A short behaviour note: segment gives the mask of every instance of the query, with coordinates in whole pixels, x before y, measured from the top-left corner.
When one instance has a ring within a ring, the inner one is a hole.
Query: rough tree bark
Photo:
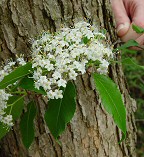
[[[30,149],[31,150],[26,150],[22,144],[21,138],[20,136],[18,122],[16,124],[14,128],[1,142],[0,153],[0,157],[136,157],[135,151],[136,129],[134,119],[135,102],[131,99],[127,90],[122,69],[120,65],[116,65],[110,68],[110,75],[118,85],[123,95],[125,104],[127,109],[127,128],[128,128],[126,141],[120,144],[117,143],[120,140],[121,134],[111,118],[105,111],[102,106],[97,92],[92,89],[89,76],[85,75],[78,78],[75,82],[77,89],[77,106],[75,116],[60,139],[62,145],[60,146],[56,143],[45,125],[43,118],[43,112],[47,105],[44,100],[38,100],[38,105],[40,110],[39,115],[36,119],[35,122],[36,129],[35,140]],[[109,34],[109,39],[114,43],[117,39],[115,33],[113,19],[109,0],[24,0],[0,0],[0,60],[1,62],[8,58],[15,57],[14,55],[24,53],[26,57],[30,52],[30,48],[29,39],[36,36],[38,34],[43,30],[57,31],[62,25],[71,26],[75,22],[85,18],[98,25],[107,29]]]

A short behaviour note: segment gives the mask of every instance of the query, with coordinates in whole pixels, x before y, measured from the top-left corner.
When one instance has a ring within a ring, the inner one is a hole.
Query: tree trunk
[[[16,124],[12,131],[1,141],[0,153],[0,157],[136,157],[135,148],[136,132],[135,121],[133,112],[135,111],[135,101],[131,99],[127,90],[121,65],[116,65],[110,68],[110,77],[118,84],[124,99],[127,111],[127,139],[119,145],[118,142],[121,138],[121,134],[110,115],[106,113],[101,104],[98,94],[92,89],[89,76],[87,74],[78,77],[78,78],[75,82],[77,89],[77,106],[75,115],[71,122],[64,133],[60,138],[61,146],[58,145],[47,128],[43,119],[43,114],[47,105],[45,100],[38,100],[38,104],[40,111],[39,115],[35,121],[35,140],[29,150],[25,149],[22,143],[19,130],[19,122],[16,122]],[[61,26],[61,25],[70,26],[74,23],[85,18],[101,27],[107,29],[109,34],[108,38],[113,42],[117,40],[114,28],[114,24],[109,0],[24,0],[0,0],[0,62],[8,58],[13,57],[17,54],[25,53],[27,57],[30,52],[30,46],[29,39],[36,36],[38,34],[43,30],[57,31]]]

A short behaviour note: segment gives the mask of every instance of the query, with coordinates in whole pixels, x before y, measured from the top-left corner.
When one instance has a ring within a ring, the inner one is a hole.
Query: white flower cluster
[[[1,71],[0,69],[0,83],[3,79],[3,78],[11,72],[12,72],[12,71],[15,67],[17,62],[19,65],[25,65],[26,63],[22,57],[19,58],[17,58],[16,62],[14,61],[7,61],[8,63],[4,66],[3,66]]]
[[[0,83],[2,81],[5,76],[9,74],[12,70],[12,66],[16,65],[15,64],[15,62],[11,61],[13,62],[8,62],[8,64],[4,66],[2,70],[0,70]]]
[[[13,116],[9,114],[7,115],[5,111],[5,110],[7,107],[7,101],[11,95],[5,92],[5,90],[0,90],[0,122],[1,122],[6,125],[11,127],[12,126],[13,126],[12,117]]]
[[[13,124],[12,119],[12,115],[8,114],[8,116],[5,111],[7,107],[7,101],[8,99],[11,95],[5,92],[5,90],[0,89],[0,122],[1,122],[6,125],[11,127]],[[7,61],[7,64],[4,66],[3,67],[1,71],[0,69],[0,83],[4,78],[4,77],[8,75],[9,73],[13,71],[16,66],[17,66],[16,63],[19,65],[23,65],[26,64],[26,63],[22,57],[18,58],[17,58],[16,62],[14,61]]]
[[[47,93],[47,97],[50,99],[57,99],[63,97],[60,87],[66,87],[67,81],[70,80],[76,80],[77,75],[86,73],[86,68],[96,64],[96,62],[99,62],[97,69],[98,72],[102,74],[107,74],[108,70],[109,63],[109,59],[113,57],[111,49],[103,44],[103,40],[106,39],[105,35],[99,32],[97,28],[85,22],[80,22],[75,24],[73,28],[65,28],[61,29],[61,31],[54,34],[51,34],[48,32],[43,33],[38,39],[33,41],[32,48],[33,48],[32,59],[32,65],[34,69],[34,73],[33,77],[35,81],[35,86],[38,90],[41,86]]]

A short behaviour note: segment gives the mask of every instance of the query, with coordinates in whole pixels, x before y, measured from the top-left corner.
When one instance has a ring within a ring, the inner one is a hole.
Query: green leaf
[[[122,60],[122,64],[132,66],[137,68],[144,69],[144,66],[139,65],[136,63],[137,62],[130,58],[126,58]]]
[[[13,96],[11,97],[10,97],[7,103],[7,107],[8,106],[5,110],[5,111],[7,114],[11,114],[13,118],[13,120],[15,120],[19,118],[21,114],[24,107],[24,103],[23,96]],[[4,124],[0,122],[0,139],[2,138],[9,132],[10,128],[5,126]]]
[[[34,80],[32,78],[24,77],[20,82],[19,86],[24,89],[31,91],[33,91],[39,94],[46,95],[46,93],[41,87],[38,91],[37,87],[36,89],[34,85]]]
[[[7,103],[7,107],[8,106],[6,110],[5,110],[7,114],[11,114],[13,118],[13,120],[17,120],[21,115],[22,111],[24,107],[24,100],[23,96],[13,96],[11,97],[10,97]]]
[[[144,28],[138,26],[133,24],[132,27],[135,32],[140,34],[143,33],[144,33]]]
[[[134,46],[138,46],[139,44],[134,40],[132,39],[126,42],[126,43],[119,47],[118,46],[118,50],[124,50],[130,47]]]
[[[8,75],[4,77],[4,78],[0,83],[0,89],[6,88],[7,86],[14,83],[18,80],[31,73],[29,72],[33,70],[32,67],[32,63],[29,62],[23,66],[21,66],[17,68]]]
[[[116,85],[110,78],[104,75],[102,75],[95,73],[94,75],[93,73],[94,80],[96,87],[97,91],[98,91],[101,98],[102,103],[107,112],[113,116],[114,121],[118,127],[122,130],[123,134],[123,136],[120,142],[125,139],[126,135],[126,111],[125,107],[123,103],[121,94]]]
[[[11,92],[16,92],[18,89],[20,82],[19,80],[18,82],[17,82],[11,86]]]
[[[24,107],[24,101],[22,96],[12,96],[12,98],[11,96],[7,102],[7,106],[8,106],[5,110],[5,111],[7,114],[11,114],[13,118],[13,120],[15,120],[19,118],[21,114]],[[10,130],[10,128],[6,126],[2,123],[0,121],[0,139],[4,137]]]
[[[34,102],[30,102],[27,107],[27,112],[25,113],[24,114],[22,118],[21,119],[20,125],[20,129],[22,137],[22,139],[24,146],[28,149],[33,141],[34,139],[34,122],[33,122],[36,115],[36,108]]]
[[[84,37],[83,37],[82,41],[85,45],[86,44],[91,40],[86,37],[88,36]]]
[[[128,54],[132,54],[133,55],[137,54],[138,51],[137,50],[129,49],[123,49],[122,52],[123,54],[122,55]]]
[[[6,127],[3,123],[0,122],[0,139],[1,139],[8,133],[10,129]]]
[[[75,87],[73,83],[72,82],[68,82],[66,87],[64,91],[64,94],[62,99],[54,99],[49,101],[48,104],[48,109],[45,114],[45,120],[52,134],[55,138],[56,139],[60,136],[65,129],[66,126],[70,121],[74,115],[76,107],[76,100],[75,102],[76,92]]]
[[[104,29],[100,29],[100,33],[104,34],[105,36],[107,34],[107,30],[103,28]]]

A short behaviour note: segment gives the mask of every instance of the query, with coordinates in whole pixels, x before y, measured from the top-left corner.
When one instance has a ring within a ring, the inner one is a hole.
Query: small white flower
[[[40,59],[38,63],[39,65],[40,66],[43,68],[44,68],[46,64],[46,60],[45,59],[41,59],[41,61]]]
[[[56,82],[57,82],[55,78],[49,78],[49,79],[51,83],[52,84],[56,84]]]
[[[25,63],[24,58],[18,58],[17,61],[19,64],[19,65],[23,65],[22,66],[26,64],[26,61]]]
[[[74,70],[70,70],[69,74],[69,78],[72,80],[76,80],[77,75],[78,75]]]
[[[7,107],[7,101],[11,95],[11,94],[6,93],[5,90],[0,90],[0,122],[5,123],[3,124],[7,125],[11,127],[13,125],[12,120],[12,115],[7,115],[5,111],[5,110]]]
[[[46,59],[45,67],[47,70],[48,71],[54,70],[54,65],[49,62],[51,61],[47,60]]]
[[[40,84],[42,85],[46,83],[48,81],[46,76],[40,76],[39,81]]]
[[[38,42],[40,41],[36,40],[33,40],[32,47],[33,49],[39,45]]]
[[[54,99],[55,97],[55,92],[54,92],[51,90],[47,92],[47,97],[50,99]]]
[[[57,71],[55,71],[52,76],[54,79],[58,79],[61,78],[61,73]]]
[[[61,79],[57,81],[58,87],[62,87],[60,86],[65,87],[66,87],[66,85],[67,81],[62,79]]]
[[[42,87],[44,88],[45,92],[46,91],[51,89],[51,82],[50,81],[46,81],[46,83],[45,81]]]
[[[98,69],[96,70],[101,74],[105,74],[105,76],[108,72],[109,61],[108,63],[106,60],[102,60],[100,65]]]
[[[9,62],[8,64],[10,67],[16,64],[16,62],[12,61],[13,62]]]
[[[63,91],[61,90],[56,89],[54,92],[55,94],[55,99],[60,99],[58,98],[62,99],[63,97],[63,93],[62,95]]]
[[[36,89],[37,87],[38,91],[41,85],[38,81],[34,83]]]
[[[2,122],[10,127],[13,126],[12,117],[12,115],[8,115],[5,117],[3,117]]]
[[[38,68],[36,72],[36,69],[33,74],[33,76],[34,80],[38,80],[42,74],[42,69],[40,68]]]

